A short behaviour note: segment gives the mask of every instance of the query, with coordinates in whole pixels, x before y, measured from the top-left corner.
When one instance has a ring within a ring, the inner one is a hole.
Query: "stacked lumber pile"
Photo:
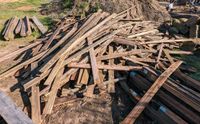
[[[99,11],[82,20],[77,20],[65,18],[60,21],[56,30],[47,34],[45,38],[42,38],[29,45],[0,58],[0,62],[11,60],[18,58],[19,63],[1,74],[0,75],[0,81],[14,75],[21,81],[10,89],[14,90],[19,85],[29,94],[31,103],[31,117],[34,123],[40,123],[44,121],[44,117],[52,113],[55,101],[59,97],[63,97],[72,94],[77,96],[94,98],[100,96],[104,96],[105,93],[115,93],[117,81],[121,86],[131,97],[134,102],[138,103],[128,116],[122,123],[133,123],[139,117],[143,110],[148,117],[161,123],[196,123],[200,122],[199,118],[200,106],[200,83],[184,74],[183,71],[195,71],[182,64],[181,66],[182,61],[172,57],[172,55],[192,54],[192,52],[179,50],[179,47],[185,42],[195,42],[199,39],[170,39],[158,30],[159,24],[151,21],[144,21],[137,19],[130,18],[129,9],[118,14],[109,14],[105,12]],[[152,104],[148,104],[159,90],[158,96]]]
[[[34,17],[30,18],[27,16],[23,17],[25,18],[20,19],[17,17],[10,18],[6,23],[3,31],[2,32],[2,36],[3,36],[5,40],[10,41],[8,40],[13,40],[16,36],[17,35],[21,36],[22,37],[30,36],[31,35],[33,31],[38,29],[42,34],[46,33],[47,30],[43,25],[37,18],[38,17],[32,16]]]

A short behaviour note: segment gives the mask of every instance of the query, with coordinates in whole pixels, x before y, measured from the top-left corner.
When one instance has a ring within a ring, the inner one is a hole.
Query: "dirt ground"
[[[32,10],[33,7],[31,6],[21,6],[23,7],[19,7],[15,9],[18,10],[27,11]]]
[[[76,101],[65,104],[58,106],[56,106],[56,102],[52,113],[52,114],[47,117],[46,118],[46,124],[119,124],[123,119],[130,111],[134,105],[129,98],[129,97],[117,84],[116,88],[117,88],[116,92],[117,91],[115,95],[111,94],[110,95],[106,93],[101,96],[94,99],[86,98],[80,99]]]

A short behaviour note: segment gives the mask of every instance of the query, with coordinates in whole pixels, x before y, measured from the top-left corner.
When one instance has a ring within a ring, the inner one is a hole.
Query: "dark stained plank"
[[[15,34],[19,34],[21,29],[22,23],[22,19],[20,19],[18,23],[16,28],[15,29]]]

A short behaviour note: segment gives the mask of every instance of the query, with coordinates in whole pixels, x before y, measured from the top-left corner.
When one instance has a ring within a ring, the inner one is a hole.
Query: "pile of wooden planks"
[[[30,18],[27,16],[23,17],[25,18],[20,19],[17,17],[10,18],[6,23],[3,31],[2,32],[2,36],[3,36],[5,40],[8,40],[6,41],[12,40],[18,35],[22,37],[30,36],[31,35],[33,31],[38,30],[43,34],[46,33],[47,30],[43,25],[37,18],[37,17],[34,16]]]
[[[182,71],[193,71],[185,67],[183,63],[177,59],[172,57],[172,55],[192,54],[192,52],[179,50],[179,47],[185,42],[195,42],[199,39],[171,39],[167,36],[158,30],[159,24],[155,22],[131,18],[130,9],[117,14],[109,14],[105,12],[99,11],[82,20],[76,20],[65,18],[60,21],[56,30],[47,34],[45,38],[38,39],[33,43],[14,52],[0,58],[0,62],[11,61],[16,61],[17,57],[18,64],[0,74],[0,80],[14,76],[21,80],[17,85],[23,88],[29,95],[31,103],[31,114],[33,122],[38,124],[44,121],[45,116],[52,113],[56,98],[67,96],[72,94],[83,97],[88,97],[93,98],[104,95],[106,93],[115,93],[117,81],[121,86],[131,97],[135,102],[139,101],[133,110],[122,123],[133,123],[140,115],[144,109],[151,119],[161,122],[183,123],[198,122],[199,118],[196,120],[189,120],[192,113],[195,117],[199,117],[199,109],[200,101],[199,97],[200,82],[185,75]],[[148,104],[158,91],[163,92],[158,94],[160,98],[156,101],[161,106],[158,110]],[[137,90],[129,87],[134,85]],[[168,96],[170,100],[164,99]],[[189,111],[191,114],[186,115]],[[155,80],[155,84],[151,85]],[[142,98],[141,94],[145,94]],[[14,85],[11,89],[15,88]],[[182,100],[181,103],[178,99]]]

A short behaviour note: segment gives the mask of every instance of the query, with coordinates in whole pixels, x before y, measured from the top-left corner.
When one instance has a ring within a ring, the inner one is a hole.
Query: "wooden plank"
[[[34,16],[31,18],[34,23],[43,35],[44,34],[48,31],[47,30],[43,25],[37,18],[37,17]]]
[[[135,82],[134,85],[136,87],[139,89],[141,90],[139,91],[144,91],[148,90],[151,84],[151,82],[150,82],[146,79],[144,78],[146,77],[141,76],[137,73],[136,75],[135,73],[130,76],[131,81]],[[184,121],[181,117],[183,116],[177,115],[171,110],[171,107],[169,107],[161,105],[158,112],[164,113],[166,115],[164,116],[169,116],[175,123],[180,124],[187,124],[184,117]],[[162,90],[161,89],[157,95],[158,98],[162,100],[160,100],[158,101],[165,104],[163,105],[166,105],[164,101],[163,102],[163,98],[170,102],[171,103],[176,101],[176,99],[169,99],[172,97],[161,97],[160,98],[161,94],[165,94],[166,96],[170,96],[164,91]],[[176,105],[175,108],[179,108],[176,106],[180,106],[180,103]],[[150,106],[149,104],[145,110],[149,108],[150,108],[151,104]],[[141,98],[139,95],[136,96],[139,96],[138,102]],[[149,114],[147,113],[146,113],[147,115]]]
[[[114,37],[114,42],[124,45],[128,45],[133,46],[140,44],[131,40],[117,37]]]
[[[76,85],[80,85],[81,83],[81,81],[83,77],[84,69],[79,69],[78,76],[76,83]]]
[[[85,68],[80,82],[82,84],[83,84],[87,85],[88,83],[89,78],[90,74],[89,76],[90,70],[86,69]]]
[[[32,34],[31,25],[30,27],[29,17],[27,16],[25,16],[24,19],[26,30],[26,35],[28,36]]]
[[[95,87],[95,85],[98,85],[100,89],[101,88],[100,85],[102,83],[100,79],[99,72],[97,65],[96,54],[95,56],[94,48],[93,48],[89,50],[90,62],[92,70],[93,80],[94,82],[94,86],[91,87],[94,87],[92,88],[88,88],[87,91],[88,92],[84,95],[88,97],[93,97],[93,95],[94,89],[93,88]],[[88,45],[91,45],[92,43],[91,39],[88,38]]]
[[[16,27],[19,20],[17,17],[14,17],[10,23],[10,24],[7,29],[4,36],[5,40],[13,40],[15,36],[14,34],[14,30]]]
[[[7,30],[9,26],[10,28],[11,23],[14,18],[10,18],[5,25],[5,27],[2,33],[2,36],[5,35],[5,34]]]
[[[176,51],[171,51],[170,49],[169,54],[180,54],[178,55],[182,54],[189,55],[193,54],[193,52],[187,51],[180,51],[182,50]]]
[[[188,42],[194,42],[197,40],[193,39],[179,39],[175,40],[162,40],[152,41],[141,43],[140,42],[141,45],[148,44],[154,44],[167,43],[175,43]]]
[[[56,43],[51,49],[49,49],[47,53],[42,57],[41,58],[40,60],[44,59],[46,57],[50,55],[48,54],[50,54],[55,50],[61,45],[70,37],[76,32],[78,27],[78,23],[77,23],[73,26],[72,30],[71,30],[64,36],[63,37],[63,38]]]
[[[128,66],[114,65],[106,65],[98,64],[96,67],[99,69],[113,70],[124,71],[139,70],[140,70],[144,67],[140,66]],[[88,69],[92,68],[90,64],[86,64],[76,63],[72,63],[68,64],[68,67],[73,68],[83,68]]]
[[[23,17],[22,24],[20,34],[21,37],[25,37],[26,35],[26,28],[25,19]]]
[[[67,49],[60,50],[59,53],[56,54],[60,54],[59,56],[55,55],[56,56],[62,58],[63,58],[67,57],[72,50],[76,47],[84,40],[89,36],[99,29],[107,22],[112,19],[116,17],[116,14],[112,14],[112,15],[108,17],[97,25],[83,35],[74,41],[74,42],[72,41],[63,48],[67,47]],[[53,68],[52,72],[46,81],[47,84],[51,83],[55,77],[55,76],[60,68],[63,66],[64,59],[62,60],[59,59],[57,63],[58,63],[58,66],[55,68]],[[42,68],[43,71],[49,70],[47,69],[51,67],[51,66],[48,65],[51,64],[49,65],[54,64],[52,61],[54,61],[54,59],[52,59],[44,66],[47,66],[47,68],[45,67]]]
[[[3,118],[8,124],[33,124],[32,120],[23,112],[17,107],[16,107],[15,103],[10,99],[12,98],[9,98],[6,94],[1,91],[0,92],[0,114]]]
[[[169,107],[170,109],[179,113],[178,115],[182,117],[188,121],[190,123],[194,123],[199,122],[200,117],[199,119],[198,115],[193,112],[192,111],[189,107],[185,107],[183,104],[183,102],[181,102],[176,98],[180,98],[177,94],[177,92],[173,92],[173,90],[168,90],[171,89],[166,87],[170,87],[171,84],[168,85],[168,83],[170,83],[168,79],[165,84],[163,86],[164,90],[161,89],[158,94],[158,98],[160,99],[162,103]],[[152,83],[148,81],[151,80],[156,80],[156,79],[158,76],[158,74],[155,74],[149,70],[148,71],[148,72],[146,76],[146,72],[144,76],[145,77],[138,75],[132,75],[131,77],[132,81],[136,82],[133,84],[138,87],[138,88],[142,90],[148,90],[151,84]],[[173,95],[166,93],[166,90],[171,93],[173,94]],[[139,87],[137,86],[140,86],[143,85],[143,87]],[[176,97],[172,96],[175,95]],[[150,74],[148,74],[148,73],[152,73]],[[184,95],[183,97],[185,97]]]
[[[41,50],[45,50],[50,46],[52,42],[56,37],[59,33],[64,24],[65,23],[61,23],[60,25],[54,32],[51,36],[46,42],[42,48]],[[59,42],[61,42],[59,44],[63,42],[63,40],[65,41],[67,39],[63,39],[63,37]],[[65,34],[64,38],[67,36]],[[56,44],[56,46],[57,46],[57,45]]]
[[[33,85],[31,91],[32,91],[31,94],[32,94],[31,99],[31,110],[32,114],[31,114],[33,122],[36,124],[40,124],[41,122],[41,112],[40,101],[39,86],[35,85]]]
[[[162,55],[164,44],[163,43],[161,44],[159,49],[160,49],[158,54],[157,61],[158,62],[159,62]]]
[[[178,62],[173,63],[166,71],[162,73],[150,88],[140,100],[134,108],[123,121],[122,124],[133,124],[145,108],[154,96],[162,86],[171,74],[180,66],[182,62],[180,61],[176,61]]]
[[[132,35],[129,35],[128,38],[133,38],[145,35],[150,34],[154,33],[153,34],[160,32],[156,29],[151,29],[153,30],[143,32],[141,33],[136,34]]]
[[[107,55],[97,57],[97,59],[98,61],[103,60],[112,59],[116,58],[123,57],[130,55],[138,54],[145,53],[149,53],[147,52],[153,53],[157,51],[153,50],[148,50],[136,49],[138,50],[134,50],[123,52],[118,52]]]
[[[136,64],[139,64],[145,66],[150,66],[148,64],[138,61],[133,58],[125,57],[121,57],[124,59],[132,62]]]
[[[115,88],[114,75],[114,70],[109,70],[108,73],[108,75],[110,83],[108,85],[108,92],[111,93],[115,93]],[[112,54],[113,52],[113,47],[111,46],[109,46],[109,54]],[[114,59],[110,59],[109,61],[109,65],[112,65],[110,66],[114,65]]]
[[[64,70],[64,68],[62,68],[58,73],[53,84],[50,92],[49,93],[49,97],[44,109],[43,114],[43,115],[50,114],[51,114],[53,107],[57,94],[58,89],[60,88],[61,78],[63,74]],[[71,77],[69,76],[70,77],[66,79],[68,79]]]
[[[16,28],[15,29],[15,34],[19,34],[21,29],[22,23],[22,19],[19,19],[19,21]]]
[[[84,48],[76,53],[72,56],[71,56],[65,60],[64,64],[62,65],[64,66],[69,63],[73,60],[79,56],[80,56],[85,53],[89,51],[89,49],[90,49],[99,45],[104,42],[108,43],[108,44],[112,42],[112,39],[113,35],[117,33],[118,32],[114,32],[110,34],[97,41],[91,45],[86,47],[87,48]],[[54,63],[55,65],[55,60],[57,60],[65,50],[67,48],[69,47],[67,46],[71,46],[69,44],[64,47],[65,49],[60,50],[59,53],[56,54],[49,62],[44,65],[44,67],[39,71],[43,72],[47,71]]]

